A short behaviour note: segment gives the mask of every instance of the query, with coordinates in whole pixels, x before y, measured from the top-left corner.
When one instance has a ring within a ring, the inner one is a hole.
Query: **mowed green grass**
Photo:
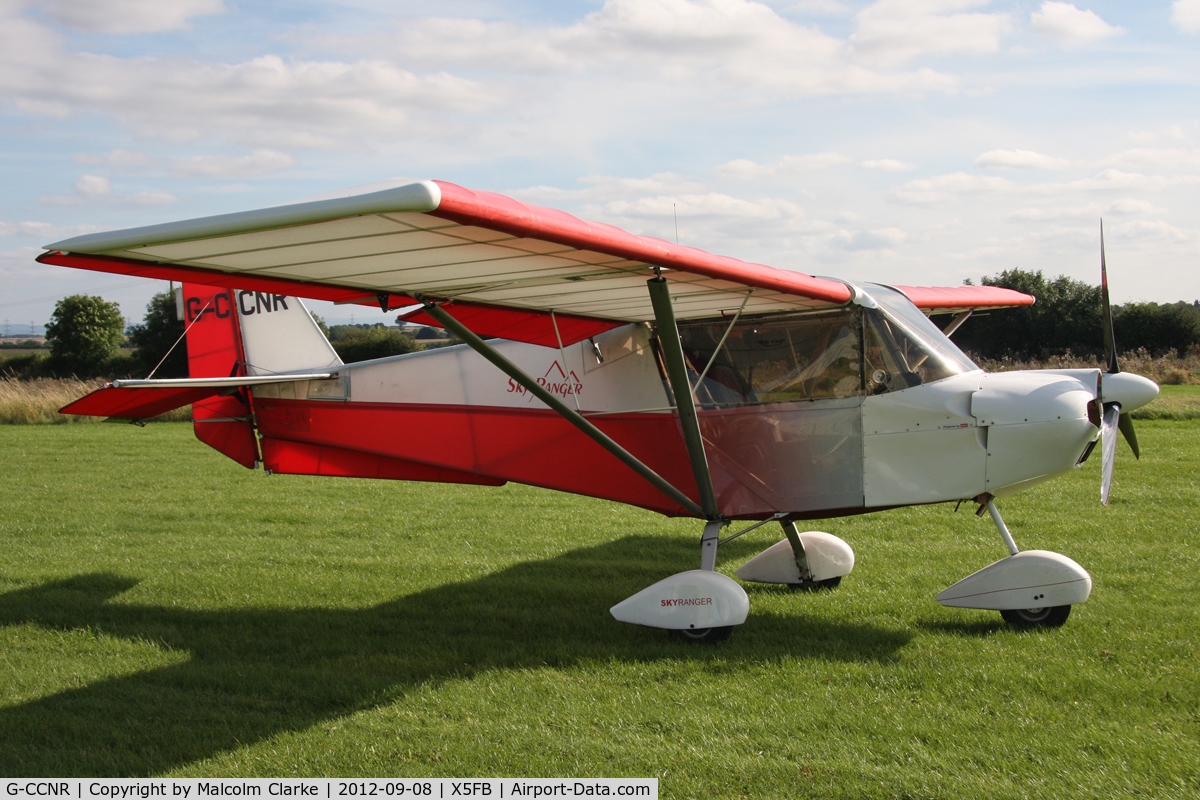
[[[963,797],[1191,797],[1200,795],[1200,547],[1197,481],[1200,423],[1141,421],[1141,462],[1120,445],[1112,505],[1100,507],[1098,457],[1074,473],[999,504],[1020,546],[1064,552],[1091,570],[1093,597],[1058,631],[1014,631],[993,612],[941,608],[932,595],[1006,553],[990,521],[945,504],[811,524],[845,538],[857,551],[857,567],[838,590],[814,593],[750,586],[751,615],[727,643],[696,647],[610,619],[608,607],[664,576],[698,566],[699,525],[609,503],[520,486],[485,488],[283,476],[246,471],[195,440],[188,425],[0,426],[5,472],[0,510],[0,775],[659,777],[662,797],[958,798]],[[782,536],[766,525],[722,548],[719,568],[728,572]]]

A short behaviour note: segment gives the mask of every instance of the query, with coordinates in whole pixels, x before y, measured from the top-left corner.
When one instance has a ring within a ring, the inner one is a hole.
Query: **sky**
[[[117,302],[130,322],[141,321],[148,299],[167,284],[35,264],[42,246],[70,236],[274,205],[342,187],[404,177],[447,180],[738,258],[816,275],[908,285],[956,285],[1016,267],[1098,283],[1102,217],[1113,302],[1196,300],[1200,291],[1200,0],[1057,2],[962,0],[550,0],[263,0],[0,0],[0,333],[40,333],[58,298],[84,292]],[[329,323],[383,321],[377,310],[314,304]]]

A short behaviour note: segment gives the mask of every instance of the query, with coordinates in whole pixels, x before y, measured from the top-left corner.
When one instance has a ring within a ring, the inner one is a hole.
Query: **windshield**
[[[977,370],[977,366],[904,295],[891,287],[871,283],[868,293],[879,305],[879,309],[864,309],[866,319],[864,348],[865,376],[872,393],[897,390],[927,383],[965,372]]]

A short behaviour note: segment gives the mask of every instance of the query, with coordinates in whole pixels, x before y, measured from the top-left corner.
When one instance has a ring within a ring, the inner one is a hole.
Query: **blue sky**
[[[260,2],[229,0],[0,0],[0,323],[21,334],[47,321],[57,298],[74,293],[100,294],[139,322],[149,296],[166,284],[37,265],[39,246],[79,233],[255,208],[347,186],[406,176],[448,180],[674,240],[691,246],[812,274],[913,285],[953,285],[1015,267],[1098,281],[1098,222],[1103,216],[1114,301],[1200,299],[1200,2],[988,2],[984,0],[804,0],[410,1]],[[349,320],[349,309],[317,306],[330,321]],[[382,318],[356,308],[356,322]]]

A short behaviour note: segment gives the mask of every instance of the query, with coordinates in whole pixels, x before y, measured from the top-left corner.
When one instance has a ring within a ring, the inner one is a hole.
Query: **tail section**
[[[343,364],[307,309],[299,298],[277,294],[183,284],[183,302],[189,359],[189,373],[192,378],[248,376],[252,377],[326,369]],[[250,469],[260,460],[259,444],[251,420],[251,400],[243,390],[227,396],[210,398],[192,404],[197,438]]]

